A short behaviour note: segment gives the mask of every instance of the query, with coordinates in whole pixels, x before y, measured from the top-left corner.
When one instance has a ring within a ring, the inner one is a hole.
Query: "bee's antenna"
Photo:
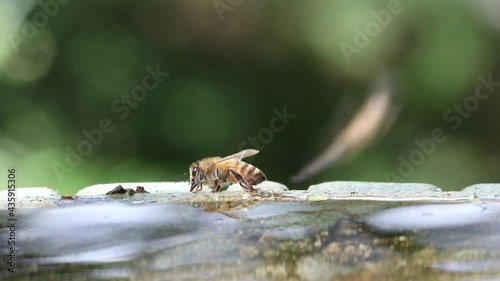
[[[174,182],[178,182],[182,177],[187,176],[187,173],[184,173]]]

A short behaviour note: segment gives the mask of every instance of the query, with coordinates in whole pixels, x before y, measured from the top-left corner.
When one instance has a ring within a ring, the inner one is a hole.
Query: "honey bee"
[[[260,151],[253,149],[247,149],[223,158],[219,157],[211,157],[203,159],[193,163],[189,168],[190,182],[191,187],[190,192],[197,192],[202,190],[202,185],[204,184],[213,186],[212,191],[217,192],[220,188],[221,184],[228,182],[238,182],[243,189],[249,192],[255,191],[253,186],[266,180],[266,177],[262,171],[254,166],[245,162],[241,161],[244,158],[257,154]]]

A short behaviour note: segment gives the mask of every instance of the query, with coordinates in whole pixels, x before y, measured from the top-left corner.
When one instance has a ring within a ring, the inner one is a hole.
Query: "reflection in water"
[[[413,242],[420,245],[440,249],[444,256],[441,260],[428,266],[431,268],[445,272],[494,273],[499,277],[500,271],[500,203],[482,203],[474,204],[468,203],[466,204],[444,204],[408,206],[381,211],[367,219],[368,223],[378,232],[387,234],[394,233],[411,233]]]
[[[193,207],[181,204],[145,205],[105,204],[101,205],[84,205],[72,207],[38,210],[24,210],[18,220],[18,246],[18,263],[17,277],[32,270],[32,265],[37,265],[36,269],[38,273],[45,271],[51,271],[58,268],[50,265],[78,264],[87,265],[101,265],[108,263],[128,262],[137,260],[147,254],[209,238],[211,236],[210,219],[221,218],[219,214],[209,214]],[[136,273],[123,267],[118,270],[112,268],[100,271],[103,277],[113,275],[122,276]]]
[[[403,231],[439,228],[438,229],[476,225],[483,223],[491,224],[498,224],[498,220],[500,216],[500,204],[496,203],[472,204],[469,203],[465,204],[434,204],[410,206],[386,210],[380,212],[369,219],[370,224],[382,231]]]
[[[403,206],[399,203],[326,201],[322,202],[263,202],[252,205],[240,204],[213,205],[196,203],[198,207],[185,204],[110,204],[80,205],[50,209],[24,209],[19,219],[16,281],[23,277],[30,280],[131,280],[197,280],[201,279],[234,280],[335,280],[339,279],[362,280],[374,274],[387,274],[386,279],[402,276],[406,279],[421,275],[422,267],[449,274],[486,273],[499,274],[499,205],[492,204],[475,205],[471,204]],[[2,279],[10,277],[2,264],[0,275]],[[4,242],[6,232],[0,232],[0,237]],[[0,212],[1,219],[7,214]],[[2,247],[2,256],[6,249]]]
[[[436,264],[432,266],[433,268],[445,271],[456,272],[495,272],[495,271],[500,273],[500,259],[482,259],[484,260],[462,262],[458,261],[446,261]]]
[[[87,263],[91,262],[104,263],[122,261],[134,259],[141,253],[153,246],[155,242],[166,247],[178,245],[204,238],[201,231],[195,230],[207,225],[202,218],[207,216],[204,212],[189,206],[177,204],[165,205],[136,206],[117,204],[108,204],[104,205],[88,205],[65,208],[50,209],[27,214],[27,218],[20,221],[21,233],[27,232],[25,238],[19,236],[23,243],[20,254],[28,256],[35,255],[41,250],[45,257],[41,257],[37,262],[44,264],[68,262],[69,263]]]

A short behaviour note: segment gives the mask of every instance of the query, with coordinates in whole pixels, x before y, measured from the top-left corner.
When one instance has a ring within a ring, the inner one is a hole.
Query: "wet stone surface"
[[[500,185],[490,184],[472,186],[460,192],[443,192],[432,185],[349,182],[334,182],[315,185],[304,191],[291,191],[281,184],[270,182],[263,182],[256,193],[247,193],[235,184],[225,191],[214,194],[210,192],[189,193],[187,183],[124,183],[92,186],[84,189],[73,196],[61,196],[48,189],[19,189],[17,196],[19,206],[16,210],[16,274],[8,273],[6,263],[0,264],[0,279],[5,280],[322,280],[494,280],[500,278]],[[8,214],[6,196],[0,193],[0,219],[7,222]],[[10,231],[4,227],[0,232],[0,241],[7,241]],[[9,252],[7,247],[1,247],[0,254],[5,257]],[[119,190],[118,194],[105,194],[112,190]]]

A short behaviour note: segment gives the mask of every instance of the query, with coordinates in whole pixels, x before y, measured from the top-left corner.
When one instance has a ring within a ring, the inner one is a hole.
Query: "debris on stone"
[[[149,192],[145,190],[146,189],[142,186],[137,186],[135,192],[138,193],[144,193],[149,194]]]
[[[131,196],[137,193],[145,194],[149,194],[149,192],[147,192],[143,186],[137,186],[135,190],[131,188],[126,188],[126,189],[120,184],[113,189],[107,192],[106,195],[125,194],[129,194],[127,195]]]
[[[61,198],[61,200],[74,200],[78,197],[74,196],[73,196],[66,194],[67,195],[62,195]]]
[[[121,185],[119,185],[117,186],[113,189],[107,192],[106,191],[106,195],[123,194],[127,193],[127,190],[123,188],[123,186]]]

